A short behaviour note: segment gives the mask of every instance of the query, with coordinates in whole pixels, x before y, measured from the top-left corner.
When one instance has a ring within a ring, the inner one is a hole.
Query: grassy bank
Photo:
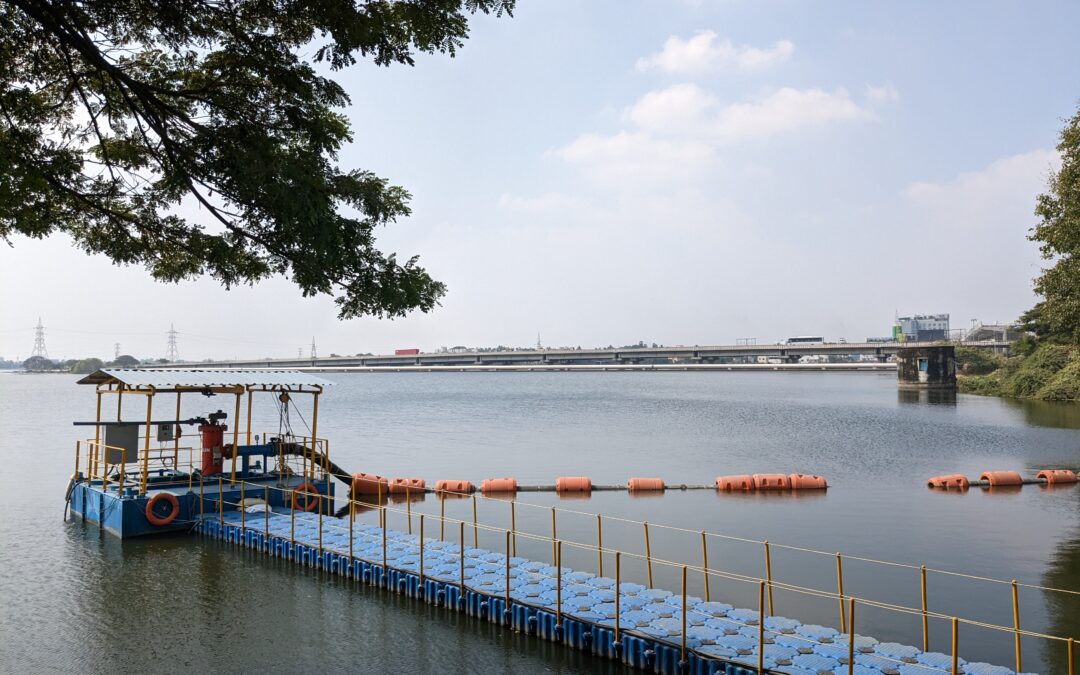
[[[960,347],[956,349],[959,388],[962,392],[983,395],[1025,398],[1053,401],[1080,401],[1080,348],[1070,345],[1044,344],[1031,348],[1022,341],[1016,345],[1020,354],[1008,357],[976,349]]]

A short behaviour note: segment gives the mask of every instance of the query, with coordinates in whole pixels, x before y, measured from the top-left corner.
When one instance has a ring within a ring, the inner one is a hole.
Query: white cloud
[[[534,213],[544,213],[565,211],[578,208],[582,205],[580,200],[564,193],[558,192],[546,192],[541,194],[529,197],[505,193],[500,195],[498,203],[499,207],[507,210]]]
[[[647,93],[625,112],[625,116],[643,131],[660,134],[687,134],[700,136],[709,140],[727,142],[773,135],[835,122],[871,118],[871,113],[854,102],[843,88],[830,92],[819,89],[782,88],[764,97],[752,101],[722,105],[718,99],[696,85],[682,84]]]
[[[1060,166],[1060,157],[1056,151],[1042,149],[997,160],[980,170],[961,174],[950,180],[942,182],[914,182],[904,190],[905,196],[915,205],[959,226],[966,223],[976,227],[985,219],[998,221],[994,215],[1007,211],[1020,222],[1015,224],[1022,229],[1033,220],[1032,212],[1037,194],[1045,189],[1049,172]]]
[[[890,81],[880,85],[867,85],[866,90],[866,97],[869,102],[893,102],[899,100],[899,93],[895,86]]]
[[[583,134],[569,144],[548,153],[568,162],[582,166],[595,181],[613,186],[628,186],[636,189],[646,181],[651,182],[674,179],[693,175],[711,159],[713,152],[708,144],[692,140],[682,141],[659,139],[648,134],[623,131],[609,136],[597,134]]]
[[[698,73],[724,69],[755,70],[782,63],[789,60],[796,46],[790,41],[782,39],[769,48],[760,48],[743,45],[733,45],[730,40],[720,40],[714,31],[702,31],[687,39],[672,36],[667,39],[661,51],[639,59],[635,65],[639,71],[659,70],[670,73]]]

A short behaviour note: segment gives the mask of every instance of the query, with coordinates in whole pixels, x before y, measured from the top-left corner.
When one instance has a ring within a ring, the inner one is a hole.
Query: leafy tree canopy
[[[141,361],[130,355],[125,354],[119,356],[112,362],[108,365],[120,367],[130,367],[139,365]]]
[[[336,71],[366,56],[379,65],[412,64],[416,52],[454,54],[468,35],[468,18],[477,13],[510,14],[516,0],[112,0],[103,3],[68,0],[0,0],[0,239],[18,233],[37,238],[65,232],[85,251],[105,254],[118,264],[142,264],[159,280],[174,282],[207,273],[228,287],[280,274],[289,276],[306,295],[333,294],[342,318],[368,315],[392,317],[433,308],[446,289],[411,258],[403,262],[375,248],[374,229],[409,214],[409,193],[368,171],[337,167],[338,150],[353,137],[341,109],[350,99],[341,86],[316,71],[316,64]],[[202,214],[198,223],[181,214],[181,204]]]
[[[1035,212],[1041,221],[1033,230],[1030,238],[1039,242],[1043,257],[1055,262],[1036,279],[1035,289],[1044,299],[1022,317],[1023,322],[1040,337],[1063,342],[1080,343],[1080,109],[1063,127],[1057,148],[1061,154],[1062,165],[1059,171],[1051,174],[1048,184],[1048,192],[1038,197]]]
[[[71,367],[71,372],[78,374],[87,374],[95,372],[103,367],[103,360],[92,357],[76,361]]]

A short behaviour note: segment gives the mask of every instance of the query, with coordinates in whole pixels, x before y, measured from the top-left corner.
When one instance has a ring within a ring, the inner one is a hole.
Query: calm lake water
[[[514,476],[523,484],[549,484],[560,475],[586,475],[599,484],[623,483],[631,476],[660,476],[670,483],[709,484],[717,474],[802,471],[827,476],[831,487],[825,494],[718,494],[712,491],[671,492],[651,498],[601,491],[586,499],[559,499],[547,493],[522,493],[519,501],[576,511],[559,514],[559,537],[593,542],[596,512],[604,513],[604,545],[642,551],[641,525],[617,519],[650,521],[654,557],[699,565],[699,535],[659,528],[663,524],[771,542],[775,580],[833,589],[835,559],[774,546],[783,544],[1080,591],[1080,491],[1077,487],[949,494],[928,492],[924,479],[942,473],[1014,469],[1026,474],[1045,467],[1080,468],[1080,406],[1012,402],[964,395],[942,398],[898,393],[893,374],[861,373],[400,373],[327,376],[336,383],[320,403],[319,436],[330,438],[332,458],[348,470],[434,479]],[[187,535],[121,542],[79,522],[64,521],[63,492],[72,469],[76,419],[93,419],[93,393],[69,376],[0,374],[0,423],[7,436],[2,452],[8,476],[0,495],[0,666],[3,672],[300,671],[474,672],[622,672],[617,665],[409,599]],[[1006,625],[1012,622],[1010,586],[930,574],[930,609]],[[919,571],[845,560],[844,583],[848,594],[918,607]],[[1021,624],[1026,629],[1080,637],[1080,597],[1020,588]],[[858,615],[858,632],[917,646],[922,640],[919,617],[865,608]],[[710,539],[709,566],[757,577],[765,573],[759,544]],[[959,650],[966,659],[1012,665],[1012,636],[963,626]],[[777,589],[776,614],[838,626],[837,602]],[[1023,640],[1025,671],[1064,672],[1064,647]],[[711,598],[756,607],[756,585],[713,579]],[[518,505],[518,528],[546,534],[550,511]],[[480,521],[509,526],[508,506],[502,501],[479,500]],[[184,416],[225,408],[232,415],[231,400],[191,397]],[[595,553],[567,549],[565,565],[595,572]],[[542,560],[551,556],[549,544],[520,539],[517,553]],[[276,434],[277,412],[265,401],[254,427]],[[931,622],[931,648],[949,651],[948,625]],[[676,569],[656,565],[656,585],[678,591]],[[469,500],[448,501],[447,516],[472,517]],[[438,501],[430,497],[412,504],[413,513],[439,513]],[[501,550],[502,536],[480,532],[480,545]],[[627,562],[625,576],[642,582],[645,565]],[[701,577],[690,577],[691,594],[702,596]],[[403,515],[390,514],[390,527],[407,527]]]

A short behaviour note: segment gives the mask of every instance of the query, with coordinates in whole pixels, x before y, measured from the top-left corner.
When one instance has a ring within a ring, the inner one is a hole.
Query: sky
[[[895,314],[951,313],[953,328],[1013,320],[1036,301],[1030,283],[1045,263],[1028,237],[1034,203],[1059,160],[1054,149],[1063,121],[1080,105],[1080,4],[1073,2],[828,2],[725,0],[521,0],[513,18],[479,17],[458,57],[421,56],[414,67],[381,68],[365,62],[332,75],[348,90],[355,141],[340,154],[341,167],[372,170],[413,193],[413,216],[379,231],[381,249],[413,256],[449,289],[439,308],[395,320],[338,320],[331,298],[307,298],[281,277],[227,291],[208,278],[177,284],[156,283],[141,269],[86,255],[62,237],[0,245],[0,357],[29,357],[40,315],[50,357],[112,356],[115,349],[141,357],[164,357],[170,325],[176,328],[181,359],[294,357],[315,341],[319,355],[502,344],[564,346],[728,344],[750,336],[763,344],[799,334],[856,340],[888,334]]]

